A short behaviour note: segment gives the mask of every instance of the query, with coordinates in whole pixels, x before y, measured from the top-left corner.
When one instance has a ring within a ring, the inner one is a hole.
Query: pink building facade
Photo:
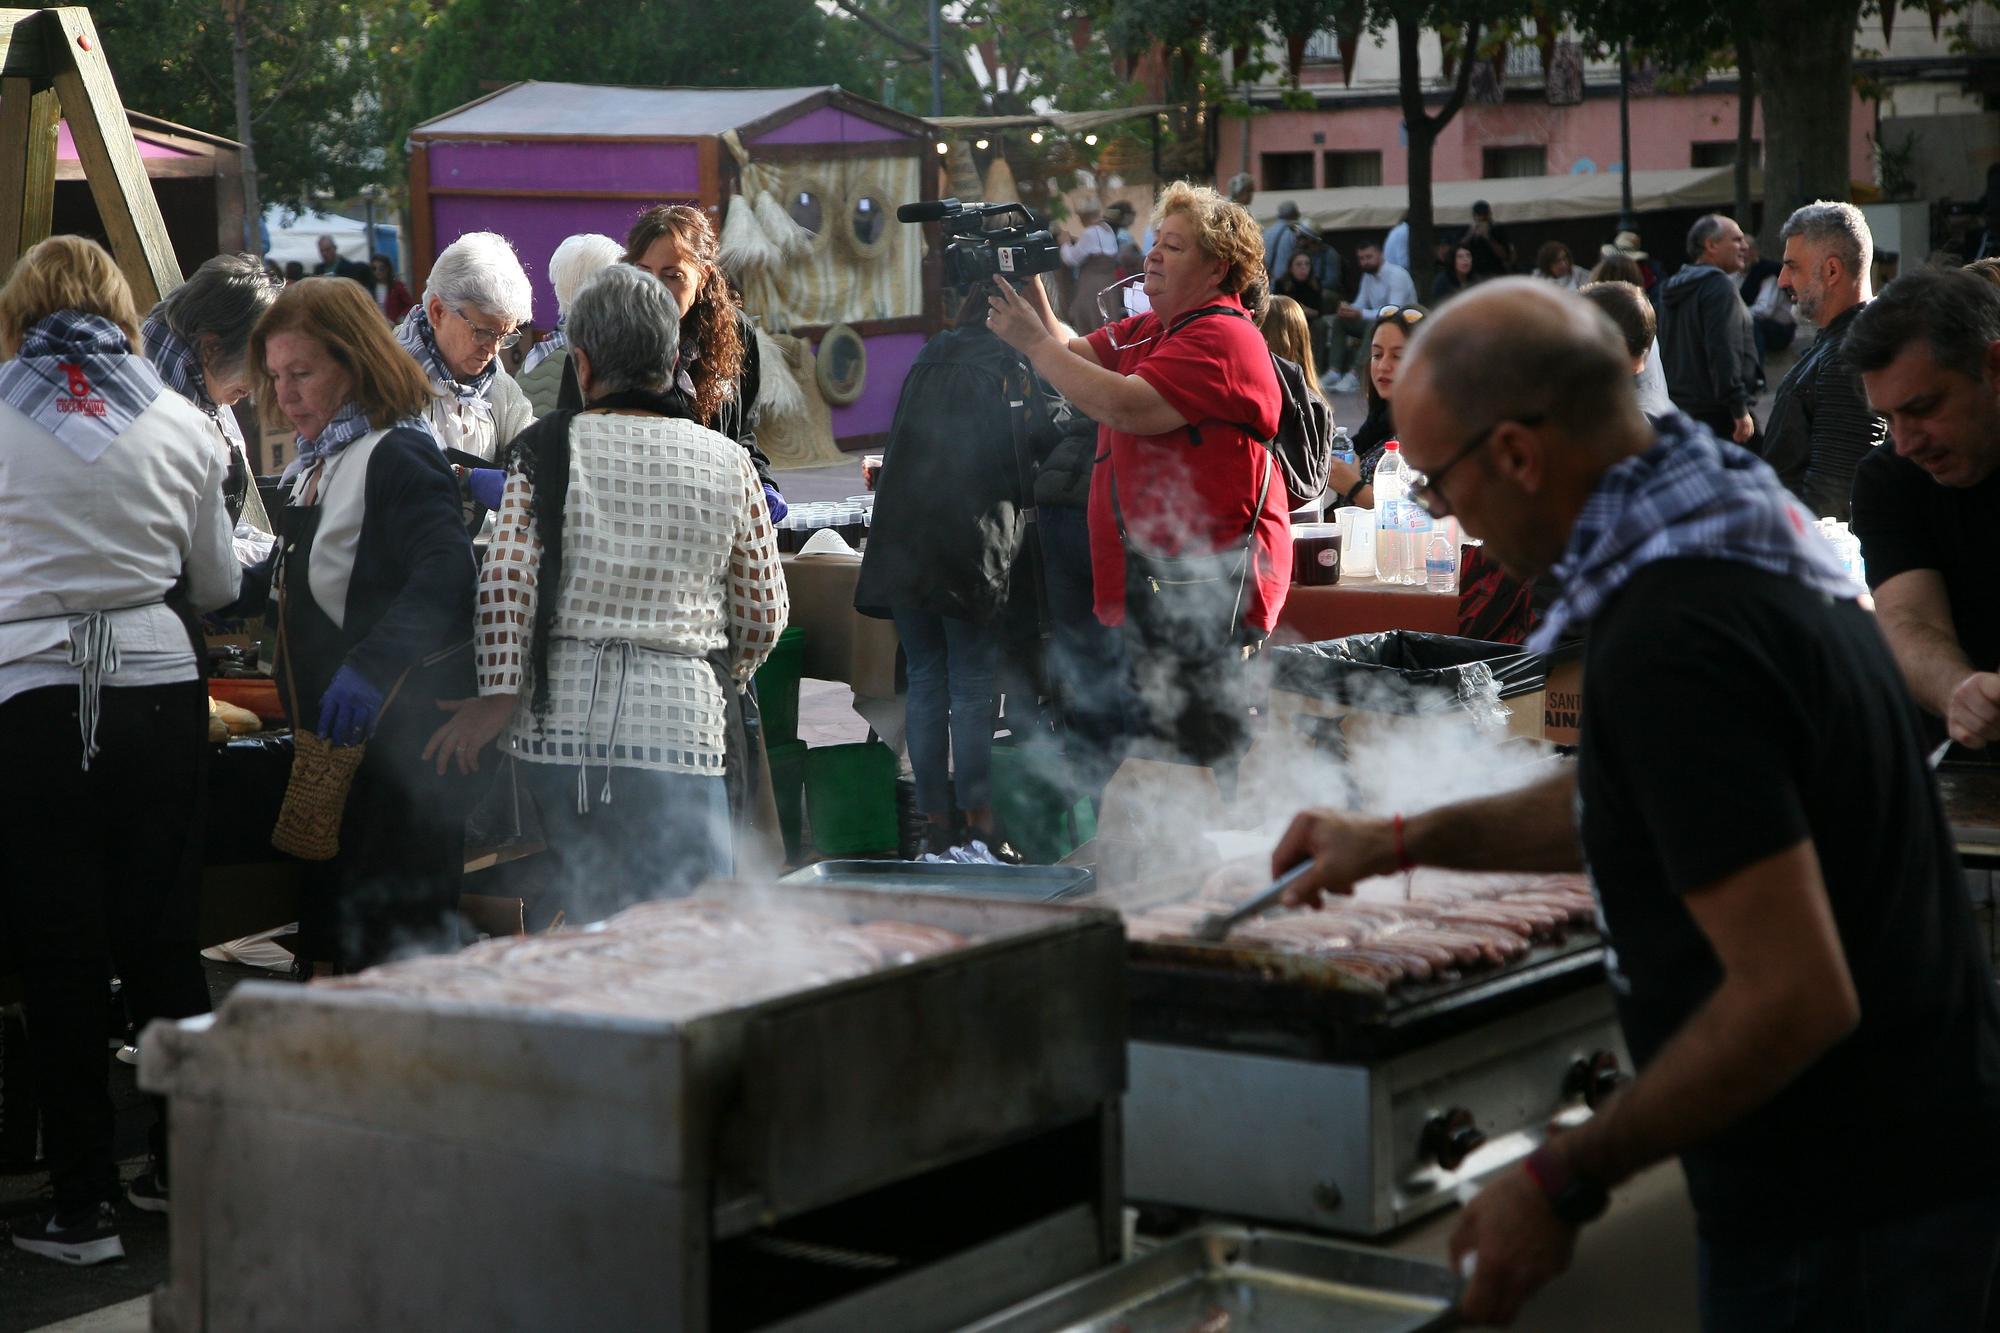
[[[1215,172],[1219,181],[1248,169],[1261,190],[1271,192],[1368,184],[1395,185],[1408,181],[1408,156],[1400,106],[1370,98],[1366,104],[1334,105],[1308,111],[1270,110],[1251,118],[1249,161],[1237,122],[1224,125]],[[1463,107],[1439,137],[1433,156],[1433,179],[1440,182],[1508,175],[1546,175],[1621,169],[1618,98],[1593,93],[1579,104],[1557,108],[1538,98]],[[1722,165],[1732,161],[1738,102],[1733,93],[1702,92],[1631,98],[1632,168],[1641,171]],[[1868,138],[1874,131],[1873,107],[1856,95],[1850,103],[1850,178],[1867,182],[1873,175]],[[1761,118],[1753,122],[1753,132],[1761,144]]]

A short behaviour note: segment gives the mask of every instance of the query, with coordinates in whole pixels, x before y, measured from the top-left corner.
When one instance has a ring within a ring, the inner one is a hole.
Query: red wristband
[[[1392,816],[1392,824],[1397,871],[1402,872],[1412,870],[1416,867],[1416,863],[1409,853],[1406,845],[1404,816],[1399,812]]]

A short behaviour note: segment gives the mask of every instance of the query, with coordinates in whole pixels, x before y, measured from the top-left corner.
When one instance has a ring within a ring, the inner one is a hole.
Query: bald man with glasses
[[[1699,1222],[1703,1330],[1981,1330],[2000,1243],[2000,1007],[1922,744],[1921,722],[1875,620],[1803,510],[1764,463],[1682,414],[1650,421],[1638,411],[1626,347],[1606,316],[1583,299],[1533,279],[1500,279],[1467,293],[1419,327],[1401,371],[1396,415],[1418,505],[1459,520],[1518,579],[1553,572],[1561,592],[1527,646],[1538,652],[1586,626],[1580,754],[1549,778],[1507,794],[1379,819],[1325,809],[1300,815],[1272,855],[1275,872],[1312,860],[1294,904],[1421,864],[1472,870],[1589,871],[1606,937],[1606,969],[1638,1076],[1583,1124],[1552,1137],[1471,1200],[1451,1240],[1469,1322],[1507,1322],[1570,1262],[1577,1231],[1605,1210],[1612,1189],[1655,1162],[1679,1156]]]

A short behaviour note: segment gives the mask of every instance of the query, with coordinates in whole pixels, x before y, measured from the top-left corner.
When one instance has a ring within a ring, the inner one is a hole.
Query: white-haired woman
[[[248,394],[250,385],[246,359],[250,335],[261,315],[273,305],[282,284],[271,280],[262,262],[247,254],[224,254],[209,259],[183,284],[154,306],[141,329],[146,354],[167,386],[200,410],[209,421],[225,471],[224,494],[238,557],[246,565],[264,558],[275,542],[273,526],[259,495],[243,432],[231,408]]]
[[[732,742],[731,704],[786,626],[788,600],[767,505],[751,458],[736,442],[689,419],[687,402],[673,390],[681,320],[669,290],[650,274],[621,263],[601,273],[578,294],[570,315],[571,354],[587,408],[544,417],[516,442],[490,554],[480,576],[477,657],[480,697],[445,706],[455,713],[425,749],[440,769],[477,770],[481,750],[502,736],[540,804],[550,851],[539,870],[570,915],[587,920],[634,900],[683,892],[731,867],[729,778],[742,774],[744,757]],[[633,515],[672,515],[641,523]]]
[[[557,301],[559,317],[553,334],[536,343],[523,360],[515,379],[528,398],[537,416],[547,415],[558,408],[569,344],[566,326],[567,311],[586,282],[607,267],[622,260],[623,246],[618,240],[602,234],[586,233],[570,236],[560,243],[550,257],[547,273]]]
[[[531,318],[532,303],[530,283],[509,241],[494,232],[470,232],[443,250],[430,271],[422,301],[396,329],[397,340],[412,354],[432,384],[433,398],[425,416],[444,451],[490,461],[499,459],[506,446],[534,420],[534,411],[523,391],[498,363],[498,352],[519,341],[518,327]],[[497,507],[502,474],[499,468],[472,470],[468,464],[459,474],[473,501],[485,510]]]

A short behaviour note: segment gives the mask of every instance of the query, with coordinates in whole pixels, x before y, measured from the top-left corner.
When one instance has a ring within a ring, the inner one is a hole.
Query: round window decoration
[[[847,211],[846,228],[842,238],[857,259],[872,260],[887,248],[891,234],[888,208],[880,195],[867,189],[856,193]]]
[[[850,404],[859,398],[865,388],[867,364],[867,349],[861,337],[848,324],[830,326],[820,341],[816,356],[816,378],[824,400],[835,407]]]
[[[882,203],[871,195],[865,195],[855,201],[852,224],[856,238],[863,246],[877,244],[886,228],[886,219]]]
[[[787,213],[797,225],[809,233],[817,236],[822,229],[824,221],[822,204],[818,195],[811,190],[798,190],[791,193],[787,205]]]

